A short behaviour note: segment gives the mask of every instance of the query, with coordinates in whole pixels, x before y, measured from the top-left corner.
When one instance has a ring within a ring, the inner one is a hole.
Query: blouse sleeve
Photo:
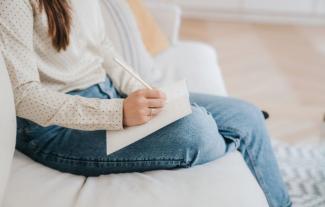
[[[123,99],[97,99],[85,98],[78,96],[73,96],[48,89],[41,85],[37,64],[37,59],[33,48],[33,30],[34,14],[33,7],[30,0],[1,0],[0,5],[0,45],[7,69],[9,73],[14,92],[17,116],[30,120],[42,126],[56,125],[64,127],[90,131],[93,130],[119,130],[123,128]]]

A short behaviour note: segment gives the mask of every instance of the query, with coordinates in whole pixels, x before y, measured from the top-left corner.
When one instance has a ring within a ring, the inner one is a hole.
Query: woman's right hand
[[[127,127],[141,125],[146,123],[152,119],[155,116],[161,112],[166,102],[166,95],[161,91],[157,89],[143,89],[132,93],[124,100],[123,107],[123,124]]]

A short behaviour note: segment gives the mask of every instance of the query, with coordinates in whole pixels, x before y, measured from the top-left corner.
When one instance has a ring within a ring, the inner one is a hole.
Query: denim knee
[[[209,162],[218,158],[224,155],[226,150],[226,146],[225,142],[223,138],[219,133],[217,125],[215,121],[211,115],[204,108],[197,106],[192,107],[192,114],[184,118],[179,121],[179,127],[183,128],[184,126],[183,133],[179,134],[182,136],[180,140],[181,141],[180,146],[184,148],[186,168],[192,166]]]
[[[236,99],[230,99],[228,107],[232,109],[228,113],[228,117],[223,124],[222,129],[230,130],[234,130],[234,132],[238,134],[241,138],[249,139],[250,138],[255,140],[260,138],[267,137],[266,129],[265,120],[262,113],[260,108],[248,102]],[[251,140],[245,140],[248,142]]]

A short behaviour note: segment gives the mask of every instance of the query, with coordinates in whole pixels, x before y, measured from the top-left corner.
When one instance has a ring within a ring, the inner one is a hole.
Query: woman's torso
[[[102,67],[103,59],[100,50],[100,46],[105,37],[105,30],[101,13],[100,4],[98,0],[70,0],[72,9],[72,27],[69,46],[66,51],[57,52],[56,50],[52,45],[52,41],[48,34],[48,25],[47,18],[44,11],[41,13],[38,12],[37,4],[33,3],[35,12],[34,19],[34,47],[36,57],[41,81],[44,86],[60,92],[67,92],[72,90],[85,88],[105,80],[105,71]]]

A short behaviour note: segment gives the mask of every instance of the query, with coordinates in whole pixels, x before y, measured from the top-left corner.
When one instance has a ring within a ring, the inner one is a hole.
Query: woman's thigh
[[[254,105],[250,103],[235,98],[211,95],[196,93],[190,93],[190,100],[192,104],[197,104],[205,108],[213,117],[218,125],[219,129],[233,128],[235,130],[240,130],[244,132],[249,129],[253,126],[257,124],[264,123],[263,115],[260,109]]]
[[[83,131],[63,128],[55,126],[44,128],[34,124],[27,126],[24,135],[19,136],[17,140],[17,148],[24,153],[33,159],[49,167],[65,172],[89,176],[94,176],[103,174],[129,172],[139,172],[151,170],[181,168],[206,163],[224,155],[226,146],[224,140],[218,131],[218,128],[212,116],[203,108],[196,105],[192,106],[193,113],[163,128],[131,145],[116,152],[108,156],[106,154],[106,131]]]

